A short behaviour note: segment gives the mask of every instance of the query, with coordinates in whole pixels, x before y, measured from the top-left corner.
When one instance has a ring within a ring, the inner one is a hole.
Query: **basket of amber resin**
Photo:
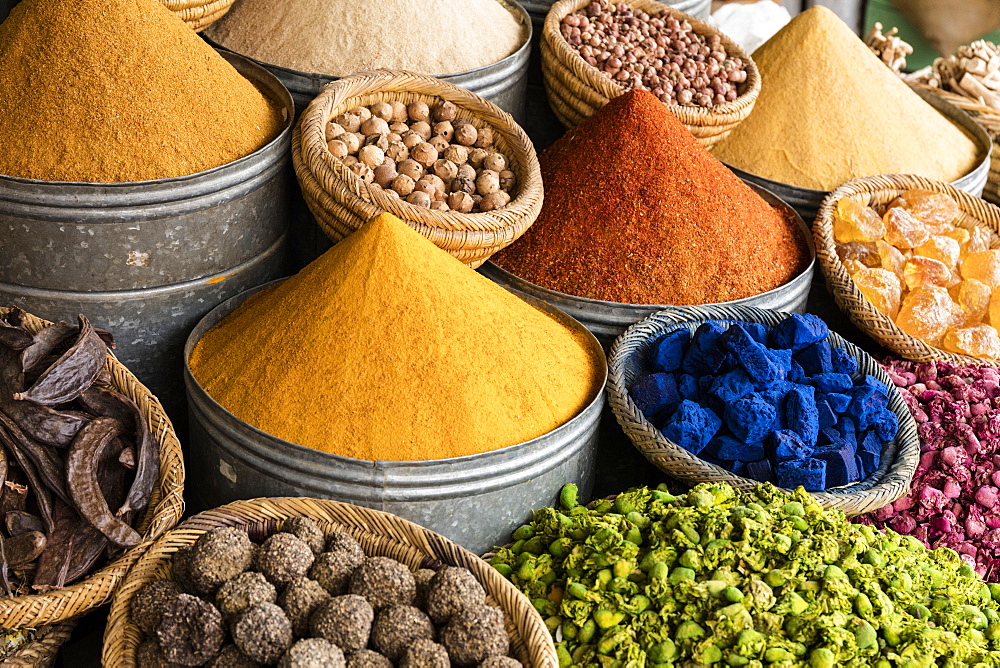
[[[833,191],[824,201],[813,227],[818,261],[837,304],[859,328],[884,347],[905,358],[919,362],[946,360],[961,364],[1000,361],[1000,259],[1000,208],[947,184],[911,175],[883,175],[852,180]]]

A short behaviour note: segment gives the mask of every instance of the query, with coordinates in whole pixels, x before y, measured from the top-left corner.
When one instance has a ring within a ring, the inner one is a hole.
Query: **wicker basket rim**
[[[126,551],[122,555],[74,583],[52,592],[24,595],[11,598],[0,598],[0,625],[9,628],[49,625],[65,621],[109,601],[114,591],[132,565],[153,541],[176,524],[183,514],[184,467],[180,444],[171,422],[156,397],[151,394],[109,350],[105,368],[111,370],[114,386],[128,396],[132,394],[125,383],[133,387],[137,403],[146,415],[150,429],[160,447],[160,473],[150,504],[142,513],[137,529],[144,527],[143,540],[140,544]],[[34,332],[51,323],[28,313],[24,323]],[[0,308],[0,313],[10,312],[8,308]]]
[[[847,196],[856,200],[881,192],[898,194],[910,188],[922,188],[949,195],[958,205],[973,224],[987,227],[995,237],[1000,237],[1000,209],[949,184],[919,176],[894,174],[854,179],[833,190],[822,204],[814,224],[814,235],[820,267],[827,279],[827,285],[841,307],[862,330],[902,356],[919,361],[927,361],[935,359],[948,360],[964,364],[986,364],[992,360],[952,353],[928,344],[905,333],[887,316],[878,311],[860,292],[840,260],[833,241],[832,230],[833,212],[838,200]],[[873,324],[890,334],[891,339],[872,331]],[[855,309],[861,309],[862,313],[855,314]]]
[[[293,143],[298,149],[303,167],[313,174],[318,188],[326,192],[320,174],[327,173],[367,204],[428,227],[457,234],[478,235],[492,239],[494,232],[507,228],[511,223],[504,219],[519,219],[531,214],[543,197],[541,174],[533,144],[524,131],[509,114],[488,100],[453,84],[420,74],[399,70],[382,69],[359,73],[330,82],[303,112],[299,125],[299,133],[293,137]],[[397,198],[389,198],[380,186],[365,183],[326,150],[325,124],[342,110],[352,108],[351,101],[366,95],[388,94],[393,92],[405,92],[448,100],[503,136],[510,145],[510,152],[507,157],[511,164],[517,163],[526,176],[517,194],[506,206],[494,211],[475,213],[439,212],[416,206]]]
[[[746,106],[755,102],[762,85],[762,79],[756,64],[741,46],[716,28],[704,21],[656,0],[621,0],[625,4],[643,11],[667,13],[679,20],[687,20],[697,35],[719,35],[728,56],[741,58],[746,64],[747,80],[742,84],[743,89],[734,100],[710,109],[669,104],[665,105],[673,113],[681,118],[685,116],[698,117],[715,117],[738,113],[745,110]],[[543,40],[551,48],[556,59],[567,66],[576,59],[580,67],[570,69],[585,76],[584,83],[589,85],[609,99],[626,92],[624,88],[605,77],[595,68],[589,65],[563,38],[559,26],[565,16],[589,4],[592,0],[559,0],[550,7],[543,26]]]
[[[637,355],[641,345],[664,333],[710,320],[769,323],[773,318],[790,315],[752,307],[677,307],[663,310],[633,325],[615,341],[610,354],[608,388],[609,402],[616,417],[630,436],[628,424],[637,424],[646,433],[651,433],[657,446],[666,449],[673,458],[723,481],[732,481],[735,487],[744,488],[760,483],[727,471],[688,452],[668,439],[645,418],[634,404],[625,382],[625,367]],[[811,494],[822,504],[843,508],[850,500],[874,501],[888,492],[891,498],[865,509],[870,510],[896,500],[906,491],[918,465],[920,450],[914,420],[897,391],[890,399],[890,408],[899,418],[900,431],[890,447],[895,446],[895,460],[866,479],[845,486]],[[829,339],[834,346],[846,349],[858,362],[871,363],[877,377],[892,390],[895,386],[876,361],[858,347],[831,331]],[[672,475],[677,474],[654,461],[654,465]],[[872,482],[870,487],[860,490],[852,488]]]

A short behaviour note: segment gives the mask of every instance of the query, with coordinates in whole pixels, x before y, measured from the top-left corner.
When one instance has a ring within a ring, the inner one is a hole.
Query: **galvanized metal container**
[[[633,324],[667,307],[666,305],[637,305],[603,301],[570,295],[545,288],[526,281],[508,272],[491,262],[487,262],[479,268],[480,273],[517,294],[541,300],[565,312],[587,327],[607,351],[615,339]],[[779,198],[752,183],[748,183],[765,201],[794,219],[809,249],[810,259],[807,268],[790,282],[773,290],[754,296],[717,305],[734,306],[749,306],[793,313],[801,313],[805,311],[814,271],[816,255],[811,232],[794,210]]]
[[[511,55],[493,64],[464,72],[444,74],[438,78],[469,90],[493,102],[512,115],[520,125],[525,119],[525,101],[528,63],[531,50],[531,33],[532,23],[525,9],[512,0],[496,0],[510,11],[528,31],[524,44]],[[300,114],[317,95],[324,86],[340,77],[317,73],[307,73],[259,61],[254,61],[274,74],[290,92],[295,103],[296,115]],[[224,47],[205,37],[206,41],[222,51]]]
[[[238,499],[275,496],[302,496],[333,499],[389,512],[439,533],[480,555],[528,519],[533,508],[554,504],[561,486],[572,481],[580,487],[582,497],[589,497],[594,481],[598,427],[604,403],[603,381],[581,413],[562,426],[545,435],[524,443],[476,455],[448,459],[408,462],[356,460],[310,449],[270,436],[234,416],[204,392],[185,363],[185,375],[190,421],[190,445],[188,453],[189,501],[195,510],[213,507]],[[204,334],[263,286],[226,301],[206,316],[191,333],[185,348],[185,361]],[[527,301],[578,331],[586,330],[559,310],[529,297]],[[588,336],[603,365],[605,359],[596,340]]]
[[[184,339],[200,318],[225,299],[287,272],[287,203],[292,100],[280,83],[265,70],[239,56],[221,54],[283,109],[286,121],[281,134],[255,153],[221,167],[189,176],[142,182],[103,184],[36,181],[0,176],[0,304],[15,304],[43,318],[74,320],[80,312],[114,333],[118,344],[116,355],[157,395],[174,418],[183,415],[182,356]]]
[[[540,33],[543,24],[549,10],[556,0],[519,0],[520,4],[528,13],[534,25],[536,33]],[[701,20],[707,20],[711,12],[711,0],[680,0],[665,3],[678,10],[693,16]]]
[[[911,86],[912,90],[938,111],[971,134],[975,142],[985,154],[981,162],[973,171],[959,179],[952,182],[953,186],[977,197],[982,196],[990,171],[992,142],[985,129],[963,110],[931,92],[921,88]],[[775,181],[758,176],[727,164],[730,169],[744,180],[769,190],[779,196],[795,209],[810,226],[815,219],[823,201],[831,192],[800,187]]]

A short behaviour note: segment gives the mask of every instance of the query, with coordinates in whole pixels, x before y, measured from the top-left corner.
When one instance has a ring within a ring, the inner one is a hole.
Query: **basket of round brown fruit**
[[[240,666],[275,665],[285,668],[312,666],[374,667],[481,666],[486,668],[557,667],[552,637],[531,602],[483,560],[437,534],[389,514],[334,501],[303,498],[273,498],[236,502],[196,515],[157,541],[137,564],[113,600],[103,648],[103,665],[125,666],[182,665]]]

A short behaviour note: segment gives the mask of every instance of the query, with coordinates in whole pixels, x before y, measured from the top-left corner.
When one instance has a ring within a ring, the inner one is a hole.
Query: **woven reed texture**
[[[566,127],[573,128],[626,90],[585,61],[565,40],[560,31],[561,20],[568,15],[587,6],[592,0],[560,0],[551,6],[545,21],[540,44],[544,82],[549,102],[555,114]],[[723,139],[750,114],[761,89],[761,78],[756,65],[747,53],[731,39],[703,21],[654,0],[625,0],[625,4],[648,13],[667,11],[678,20],[688,20],[697,35],[719,35],[728,55],[741,58],[746,64],[747,80],[739,86],[739,95],[734,101],[710,109],[677,105],[666,106],[704,146],[710,147]]]
[[[955,224],[968,229],[976,226],[985,227],[993,233],[991,248],[1000,250],[1000,209],[984,200],[968,194],[950,185],[918,176],[904,175],[881,175],[855,179],[837,188],[824,200],[813,226],[817,257],[829,290],[839,306],[862,331],[886,348],[905,358],[919,362],[946,360],[961,364],[977,364],[992,363],[988,360],[952,353],[930,345],[901,331],[890,318],[879,311],[864,297],[842,264],[837,253],[833,233],[833,218],[837,201],[843,197],[849,197],[867,206],[884,206],[909,188],[921,188],[947,194],[956,201],[963,214]]]
[[[529,668],[557,668],[558,662],[552,639],[543,621],[528,599],[486,562],[440,535],[391,514],[334,501],[305,498],[280,497],[236,502],[193,516],[157,541],[137,563],[113,599],[104,639],[103,665],[127,668],[135,667],[135,653],[141,641],[141,632],[130,620],[130,605],[135,593],[148,582],[169,577],[171,555],[181,547],[191,545],[205,532],[222,527],[239,527],[245,529],[252,540],[261,540],[276,531],[284,520],[294,517],[309,517],[320,523],[325,532],[343,531],[354,535],[369,556],[387,556],[398,560],[413,569],[450,565],[468,568],[487,591],[488,602],[503,609],[514,656]]]
[[[646,362],[650,348],[657,339],[668,332],[683,328],[693,331],[705,321],[750,322],[772,326],[787,318],[789,314],[749,307],[706,306],[702,307],[675,307],[663,310],[630,327],[611,347],[608,387],[609,403],[620,425],[636,447],[650,462],[669,475],[686,483],[725,482],[741,489],[752,489],[758,481],[737,476],[688,452],[665,437],[638,409],[627,392],[647,367]],[[920,456],[920,447],[916,424],[898,391],[890,391],[889,408],[899,417],[899,431],[895,440],[884,447],[880,469],[861,482],[812,494],[823,507],[840,509],[850,516],[874,510],[894,501],[907,493]],[[896,387],[883,368],[871,357],[832,331],[828,340],[832,346],[846,349],[859,362],[858,374],[875,376],[892,390]]]
[[[160,403],[113,355],[109,353],[105,367],[111,373],[113,386],[136,403],[148,421],[150,429],[160,448],[160,468],[159,477],[147,507],[136,530],[142,535],[143,541],[87,577],[61,589],[46,593],[13,597],[0,597],[0,628],[23,628],[54,624],[68,620],[107,603],[132,566],[153,542],[177,524],[184,511],[183,491],[185,474],[181,447],[171,423]],[[50,323],[29,314],[24,321],[28,329],[36,332]]]
[[[991,158],[990,173],[983,194],[983,198],[995,204],[1000,204],[1000,112],[967,97],[924,84],[913,83],[909,84],[931,92],[957,106],[967,113],[986,130],[994,145]]]
[[[56,656],[62,647],[70,639],[72,632],[76,625],[76,620],[70,620],[38,629],[34,640],[5,658],[0,664],[6,668],[46,668],[54,664]]]
[[[489,101],[464,89],[434,78],[402,71],[378,70],[344,78],[328,84],[304,112],[293,136],[293,163],[306,202],[326,235],[336,243],[382,212],[392,213],[440,247],[470,266],[477,267],[492,255],[517,240],[535,220],[541,209],[543,197],[541,173],[532,142],[511,116]],[[518,183],[517,194],[506,207],[494,211],[470,214],[432,211],[390,196],[376,184],[366,184],[329,153],[325,137],[326,125],[336,116],[359,106],[367,106],[379,101],[424,102],[431,106],[442,99],[453,102],[458,108],[458,117],[467,119],[478,128],[489,126],[493,129],[495,147],[507,156]]]
[[[228,12],[235,0],[160,0],[167,8],[173,11],[196,32],[202,31],[224,16]]]

